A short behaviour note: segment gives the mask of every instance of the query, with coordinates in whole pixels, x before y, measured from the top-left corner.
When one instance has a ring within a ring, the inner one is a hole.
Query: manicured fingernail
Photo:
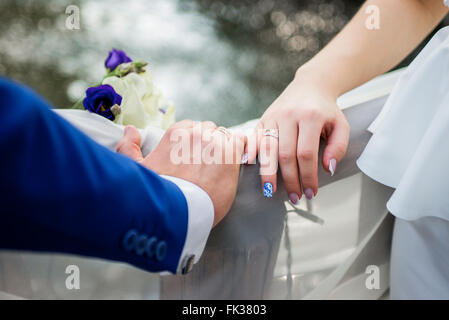
[[[244,153],[242,156],[241,163],[243,164],[247,164],[248,162],[248,153]]]
[[[335,172],[336,166],[337,164],[336,159],[332,158],[329,162],[329,170],[331,174],[331,176],[333,176]]]
[[[290,193],[289,196],[288,196],[291,203],[296,205],[298,203],[299,199],[299,198],[298,194],[294,193]]]
[[[304,191],[304,193],[305,195],[308,200],[310,200],[314,197],[314,193],[312,189],[308,188]]]
[[[264,184],[264,188],[263,193],[264,191],[264,197],[267,198],[272,198],[273,194],[273,187],[271,183],[267,182],[265,183]]]

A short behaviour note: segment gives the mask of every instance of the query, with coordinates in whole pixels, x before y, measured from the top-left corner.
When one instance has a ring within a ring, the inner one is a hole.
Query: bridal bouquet
[[[142,129],[148,126],[155,126],[166,130],[174,121],[174,107],[164,99],[159,89],[154,86],[152,75],[147,68],[147,63],[142,61],[132,61],[122,50],[112,49],[105,61],[106,74],[103,78],[102,82],[97,85],[87,89],[85,98],[74,107],[83,108],[90,112],[95,113],[121,125],[133,125],[138,128]]]

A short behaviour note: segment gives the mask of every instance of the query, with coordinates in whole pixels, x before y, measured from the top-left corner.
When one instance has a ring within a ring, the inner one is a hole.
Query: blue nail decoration
[[[264,197],[268,198],[272,198],[273,194],[273,187],[271,183],[267,182],[265,183],[264,184]]]

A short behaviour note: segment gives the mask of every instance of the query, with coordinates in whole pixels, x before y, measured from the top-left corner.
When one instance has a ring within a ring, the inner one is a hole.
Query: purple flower
[[[105,61],[105,67],[112,71],[119,65],[123,63],[129,62],[133,61],[128,57],[124,51],[120,50],[113,49],[109,52],[108,56]]]
[[[83,101],[84,108],[91,112],[96,113],[112,121],[115,121],[115,116],[111,109],[116,104],[120,106],[122,99],[120,95],[116,93],[112,86],[106,84],[95,87],[91,87],[86,90],[86,97]]]

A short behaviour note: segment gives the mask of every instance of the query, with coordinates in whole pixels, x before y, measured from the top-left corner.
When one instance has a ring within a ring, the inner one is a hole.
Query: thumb
[[[119,142],[116,148],[117,152],[127,156],[136,161],[140,162],[144,159],[140,147],[141,137],[139,131],[133,126],[126,126],[124,130],[124,136]]]
[[[328,171],[333,175],[335,171],[337,163],[343,158],[345,154],[347,149],[350,131],[349,125],[343,115],[340,119],[335,122],[332,132],[327,142],[327,146],[325,147],[322,162],[324,169]],[[332,160],[332,166],[330,164]]]

